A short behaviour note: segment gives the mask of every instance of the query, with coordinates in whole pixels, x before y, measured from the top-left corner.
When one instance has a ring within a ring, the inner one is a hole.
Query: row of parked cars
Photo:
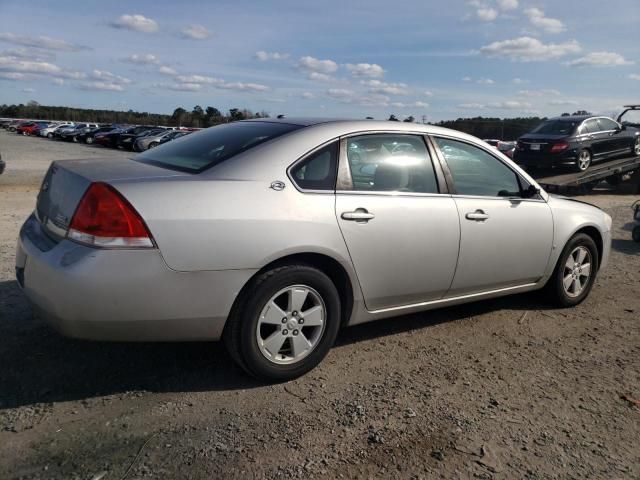
[[[7,130],[18,134],[79,143],[94,144],[112,148],[121,148],[132,151],[141,152],[186,135],[190,133],[196,129],[179,129],[175,127],[140,125],[130,125],[86,123],[12,120],[0,121],[0,125]]]

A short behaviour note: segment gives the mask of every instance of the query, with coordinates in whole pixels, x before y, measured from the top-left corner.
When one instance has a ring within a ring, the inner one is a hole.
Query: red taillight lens
[[[568,143],[563,141],[564,142],[560,142],[553,144],[550,150],[551,153],[557,153],[562,151],[568,148],[569,144]]]
[[[104,183],[93,183],[85,193],[80,202],[73,216],[68,233],[69,238],[76,241],[94,246],[107,247],[154,247],[150,233],[140,216],[126,199],[114,188]]]

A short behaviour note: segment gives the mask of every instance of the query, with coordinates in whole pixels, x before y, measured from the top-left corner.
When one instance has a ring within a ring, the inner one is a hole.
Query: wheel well
[[[603,241],[602,236],[597,228],[591,226],[587,226],[582,228],[575,233],[583,233],[591,237],[595,243],[597,248],[598,254],[598,268],[601,262],[603,251]]]
[[[262,267],[251,279],[248,284],[257,276],[267,271],[280,266],[291,264],[303,264],[311,266],[323,272],[332,280],[338,291],[341,302],[341,313],[342,317],[341,322],[343,326],[349,321],[353,307],[353,287],[348,274],[342,265],[335,259],[326,255],[314,253],[299,253],[280,258]]]

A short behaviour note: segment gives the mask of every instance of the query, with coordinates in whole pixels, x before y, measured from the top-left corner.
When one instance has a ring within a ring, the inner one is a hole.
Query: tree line
[[[232,108],[225,112],[211,106],[204,107],[197,105],[190,111],[182,107],[176,108],[171,115],[145,112],[77,108],[73,107],[41,105],[33,101],[26,104],[12,105],[0,104],[0,117],[73,121],[78,122],[135,124],[175,126],[204,128],[218,124],[253,118],[269,118],[269,114],[263,111],[255,113],[247,109]],[[459,118],[455,120],[444,120],[433,124],[464,132],[480,138],[495,138],[505,140],[512,140],[530,131],[547,117],[521,117],[505,119],[479,116],[471,118]],[[408,116],[402,122],[416,122],[414,116]],[[387,120],[391,121],[400,121],[393,113]],[[573,115],[589,114],[583,110],[573,113]],[[563,112],[562,117],[570,114]]]
[[[173,113],[169,115],[129,110],[123,111],[100,109],[90,109],[60,106],[53,106],[41,105],[33,101],[26,104],[10,105],[4,104],[0,105],[0,117],[51,120],[61,120],[79,122],[154,125],[194,127],[204,128],[222,123],[253,118],[268,118],[269,114],[265,112],[253,112],[247,109],[232,108],[223,113],[219,109],[209,106],[205,108],[198,105],[189,111],[181,107],[176,108]]]

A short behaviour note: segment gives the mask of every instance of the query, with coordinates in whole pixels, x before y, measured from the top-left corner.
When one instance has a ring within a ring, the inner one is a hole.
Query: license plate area
[[[530,150],[535,151],[539,151],[541,148],[541,144],[531,144],[530,146]]]

